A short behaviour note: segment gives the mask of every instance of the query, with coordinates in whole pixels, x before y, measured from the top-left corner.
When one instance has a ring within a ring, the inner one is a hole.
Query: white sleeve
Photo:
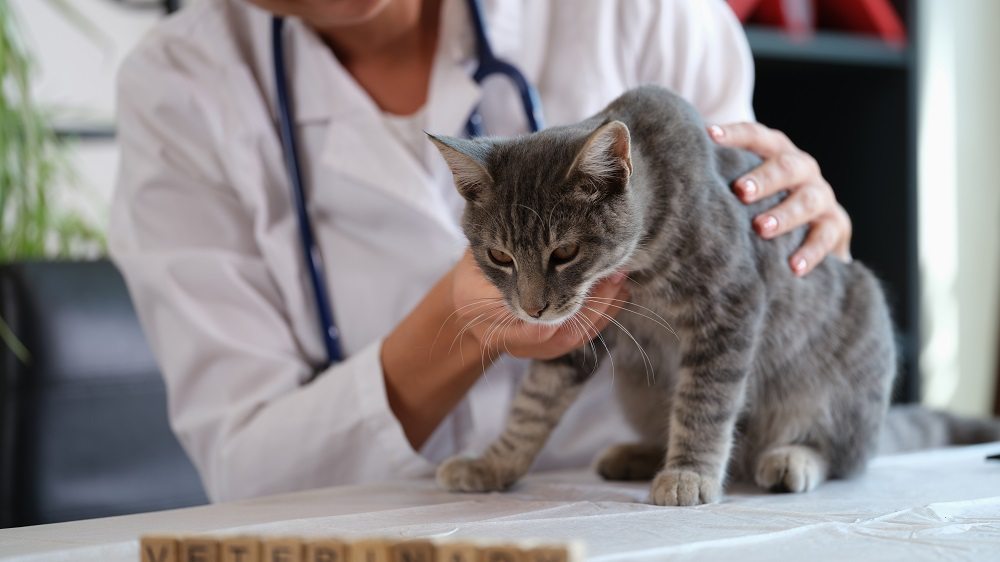
[[[746,36],[739,22],[726,3],[721,0],[655,0],[650,4],[635,2],[622,2],[622,26],[631,28],[623,31],[633,34],[639,29],[646,29],[638,49],[638,77],[641,83],[655,83],[671,89],[695,105],[708,123],[724,123],[754,120],[752,101],[754,81],[754,66]]]
[[[118,183],[113,204],[109,239],[112,256],[125,277],[138,314],[166,381],[171,425],[198,468],[210,499],[218,501],[324,486],[427,474],[433,468],[412,449],[388,404],[380,360],[380,340],[326,371],[310,384],[303,383],[313,371],[291,329],[282,298],[255,241],[253,214],[225,179],[220,124],[213,121],[212,79],[213,69],[182,68],[169,57],[139,52],[131,56],[119,74],[119,136],[122,149]]]

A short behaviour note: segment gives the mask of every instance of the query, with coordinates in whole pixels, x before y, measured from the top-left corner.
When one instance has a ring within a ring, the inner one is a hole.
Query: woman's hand
[[[749,150],[758,154],[764,159],[763,163],[734,182],[733,189],[744,203],[751,203],[782,191],[788,191],[789,195],[777,206],[753,218],[754,229],[765,239],[774,238],[804,225],[810,226],[803,245],[789,259],[789,264],[796,276],[806,275],[831,252],[844,261],[851,261],[849,245],[852,233],[852,223],[845,210],[837,201],[830,185],[823,177],[815,159],[795,146],[785,134],[757,123],[746,122],[721,126],[715,125],[708,127],[709,136],[722,145]]]
[[[505,352],[517,357],[536,359],[552,359],[582,346],[594,338],[610,321],[623,304],[609,299],[627,299],[624,274],[619,273],[599,281],[591,291],[585,306],[573,317],[559,326],[526,323],[511,314],[498,290],[485,278],[469,250],[454,268],[452,293],[454,301],[455,315],[464,335],[476,339],[491,358]]]

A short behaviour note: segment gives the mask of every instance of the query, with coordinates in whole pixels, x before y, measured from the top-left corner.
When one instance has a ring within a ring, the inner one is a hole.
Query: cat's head
[[[513,314],[528,322],[560,324],[578,311],[594,282],[622,267],[641,237],[639,211],[629,183],[633,167],[629,131],[623,123],[611,120],[595,129],[561,128],[513,139],[481,139],[469,140],[429,135],[451,168],[458,190],[467,202],[462,224],[474,256],[486,276],[499,288]]]

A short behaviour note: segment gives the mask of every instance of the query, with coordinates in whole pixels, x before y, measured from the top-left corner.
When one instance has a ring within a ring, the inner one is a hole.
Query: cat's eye
[[[552,253],[551,256],[552,261],[556,264],[562,264],[567,263],[575,258],[579,251],[579,245],[574,243],[570,244],[565,244],[556,248]]]
[[[496,264],[500,266],[506,267],[510,266],[513,262],[513,258],[507,253],[501,250],[493,249],[489,249],[488,254],[491,260]]]

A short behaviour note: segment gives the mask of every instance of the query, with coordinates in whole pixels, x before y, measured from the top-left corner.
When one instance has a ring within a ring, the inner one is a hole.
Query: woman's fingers
[[[709,134],[715,141],[721,145],[745,149],[753,152],[765,159],[770,158],[795,147],[784,133],[757,123],[748,122],[723,125],[711,125],[708,129]]]
[[[792,150],[766,160],[758,167],[736,180],[733,185],[733,189],[745,203],[750,203],[802,184],[821,176],[817,162],[809,155],[799,150]]]
[[[796,275],[801,276],[808,273],[821,261],[823,257],[837,249],[841,236],[841,229],[833,215],[825,215],[812,223],[811,227],[802,246],[789,258],[789,264]]]
[[[754,229],[765,239],[773,238],[791,231],[801,226],[809,224],[820,217],[831,212],[832,207],[836,205],[831,189],[827,186],[813,183],[804,185],[790,192],[788,196],[777,206],[756,216],[753,220]]]
[[[753,228],[764,238],[771,239],[805,225],[810,229],[804,243],[789,259],[790,266],[797,275],[808,273],[831,252],[844,260],[850,260],[849,246],[852,233],[851,221],[843,207],[838,203],[832,188],[824,178],[815,159],[795,146],[784,133],[756,123],[738,123],[727,125],[711,125],[707,132],[718,144],[753,151],[763,158],[763,163],[734,182],[733,191],[747,204],[784,191],[789,195],[775,207],[753,218]]]

